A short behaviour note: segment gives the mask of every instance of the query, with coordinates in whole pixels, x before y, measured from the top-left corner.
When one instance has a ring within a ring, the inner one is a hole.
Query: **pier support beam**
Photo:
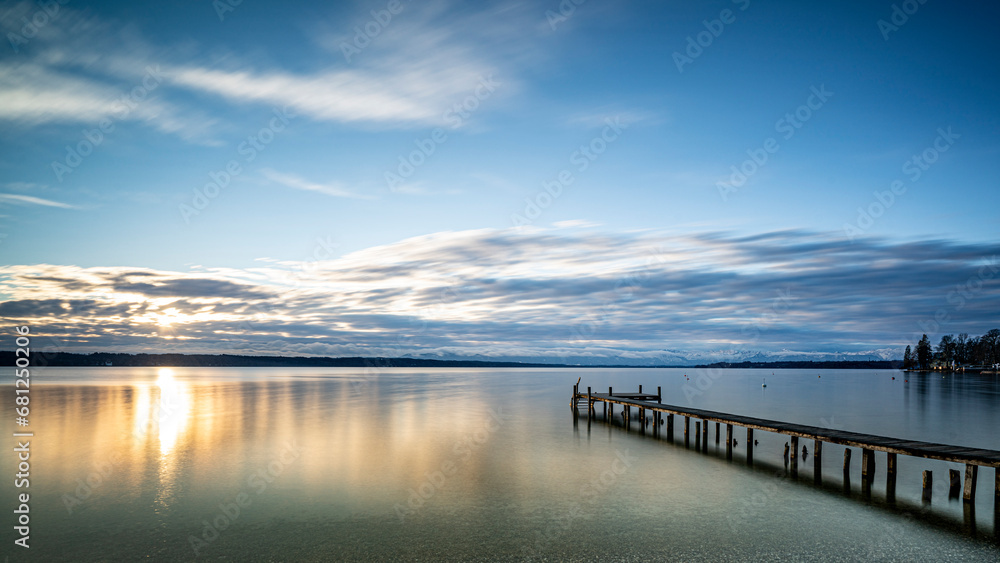
[[[684,435],[685,447],[689,446],[690,417],[684,416]]]
[[[961,474],[959,470],[953,469],[949,469],[949,498],[957,498],[959,495],[959,491],[961,487]]]
[[[732,454],[733,430],[733,424],[727,424],[726,427],[726,442],[727,456],[727,460],[732,460]]]
[[[674,414],[671,413],[667,415],[667,433],[669,441],[673,441],[674,435]]]
[[[702,446],[704,451],[707,452],[708,450],[708,426],[709,424],[707,420],[704,420],[702,428]]]
[[[843,471],[843,492],[847,495],[851,495],[851,468],[850,470],[852,450],[849,448],[845,448],[844,452]]]
[[[799,452],[798,451],[798,436],[792,436],[790,442],[791,440],[791,447],[790,458],[792,475],[794,476],[797,475],[798,464],[797,466]]]
[[[695,435],[696,449],[699,450],[701,449],[701,422],[696,420],[695,425]]]
[[[995,506],[998,512],[1000,512],[1000,466],[995,469],[995,487],[994,491],[995,501]]]
[[[814,458],[814,481],[818,484],[822,482],[822,446],[823,442],[817,439],[814,442],[813,460]]]
[[[974,503],[975,501],[978,472],[978,465],[968,464],[966,466],[964,490],[963,498],[965,503]]]
[[[887,486],[886,490],[887,500],[890,502],[895,502],[895,494],[897,475],[897,454],[893,453],[887,453]]]
[[[752,428],[747,428],[746,438],[747,458],[747,462],[750,466],[753,464],[753,460],[754,446],[753,441],[754,441]]]
[[[721,425],[718,421],[715,424],[715,443],[718,444],[720,443],[720,431]],[[1000,491],[1000,489],[997,490]]]
[[[933,485],[933,475],[931,470],[924,470],[922,473],[922,501],[927,503],[931,502]]]
[[[870,484],[874,478],[875,470],[876,466],[875,461],[875,455],[873,450],[862,449],[862,473],[863,481],[866,481]]]

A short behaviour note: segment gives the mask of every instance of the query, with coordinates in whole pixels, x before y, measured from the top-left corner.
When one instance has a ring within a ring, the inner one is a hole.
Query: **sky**
[[[897,358],[923,334],[983,333],[1000,325],[1000,180],[997,5],[979,2],[846,2],[823,4],[750,0],[681,3],[580,1],[157,2],[0,2],[0,315],[7,325],[28,325],[58,350],[466,358],[598,363],[674,364],[728,358]]]

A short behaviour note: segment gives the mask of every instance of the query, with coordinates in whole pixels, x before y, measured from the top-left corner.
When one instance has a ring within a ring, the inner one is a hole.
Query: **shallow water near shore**
[[[714,373],[693,369],[419,369],[137,368],[47,368],[34,372],[31,399],[31,550],[6,547],[11,561],[239,560],[246,561],[411,560],[682,560],[686,561],[807,560],[997,560],[1000,555],[993,495],[994,470],[982,468],[974,511],[948,495],[947,475],[959,465],[900,456],[895,503],[885,499],[885,457],[880,453],[871,498],[861,494],[860,456],[856,455],[849,489],[842,476],[843,447],[824,445],[822,484],[815,485],[810,458],[792,478],[781,461],[785,437],[758,431],[754,466],[746,465],[742,428],[732,462],[711,428],[707,453],[685,446],[679,430],[675,441],[572,415],[569,405],[574,382],[598,392],[662,388],[665,403],[895,437],[1000,450],[1000,378],[993,376],[924,374],[863,370],[729,370]],[[921,470],[934,470],[935,490],[930,504],[921,503]],[[1,489],[9,507],[19,491],[8,478]],[[0,460],[5,475],[17,473],[13,454]],[[13,402],[13,387],[5,384],[3,401]],[[14,533],[6,526],[7,546],[13,546]],[[6,431],[20,431],[10,419]]]

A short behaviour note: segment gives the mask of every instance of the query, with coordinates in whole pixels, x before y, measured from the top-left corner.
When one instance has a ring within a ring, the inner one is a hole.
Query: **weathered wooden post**
[[[689,435],[690,421],[690,417],[686,416],[684,418],[684,435],[685,447],[689,446]]]
[[[966,469],[964,491],[963,498],[965,503],[974,503],[975,501],[978,472],[978,466],[973,464],[966,464]]]
[[[726,442],[727,454],[727,460],[732,460],[733,436],[733,424],[727,424],[727,438]]]
[[[790,459],[791,463],[791,469],[793,476],[797,475],[797,471],[798,449],[798,436],[791,436],[791,455]]]
[[[895,502],[895,493],[897,473],[897,453],[887,453],[887,500],[890,502]]]
[[[850,472],[851,457],[852,453],[851,448],[845,448],[844,454],[843,471],[845,476],[849,476]]]
[[[815,439],[814,444],[813,458],[814,460],[814,479],[817,484],[821,483],[822,479],[822,464],[821,460],[822,454],[822,441]]]
[[[657,402],[662,404],[662,393],[661,386],[658,386],[657,397]]]
[[[875,459],[873,450],[862,449],[862,473],[863,481],[867,481],[869,484],[874,479],[875,469]]]
[[[995,504],[996,512],[1000,512],[1000,466],[995,469]]]
[[[720,423],[716,421],[715,430],[716,430],[715,435],[716,438],[715,441],[716,444],[719,444],[720,440]]]
[[[667,416],[667,428],[668,440],[673,441],[674,433],[674,414],[670,412]]]
[[[588,411],[588,420],[594,415],[594,407],[591,388],[589,385],[587,389]]]
[[[953,469],[949,469],[949,498],[957,498],[961,487],[961,473],[957,470]]]
[[[754,444],[753,443],[753,428],[747,428],[746,439],[747,456],[747,460],[748,464],[752,465],[753,463]]]
[[[701,422],[696,420],[695,426],[696,449],[701,450]]]
[[[702,443],[703,450],[707,452],[708,448],[708,421],[704,419],[702,427],[702,439],[701,443]]]
[[[924,470],[922,473],[922,502],[930,502],[932,498],[933,478],[932,471],[928,470]]]

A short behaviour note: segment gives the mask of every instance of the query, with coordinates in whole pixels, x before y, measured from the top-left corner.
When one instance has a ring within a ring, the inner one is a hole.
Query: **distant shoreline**
[[[896,360],[864,361],[789,361],[767,362],[718,362],[710,364],[686,365],[641,365],[619,364],[610,365],[543,363],[464,360],[441,360],[412,358],[350,357],[309,357],[190,354],[143,354],[103,353],[81,354],[62,352],[34,352],[31,363],[33,367],[49,366],[56,367],[348,367],[375,368],[410,367],[489,367],[512,368],[625,368],[722,369],[899,369],[903,362]],[[10,367],[15,365],[14,351],[0,351],[0,365]]]

